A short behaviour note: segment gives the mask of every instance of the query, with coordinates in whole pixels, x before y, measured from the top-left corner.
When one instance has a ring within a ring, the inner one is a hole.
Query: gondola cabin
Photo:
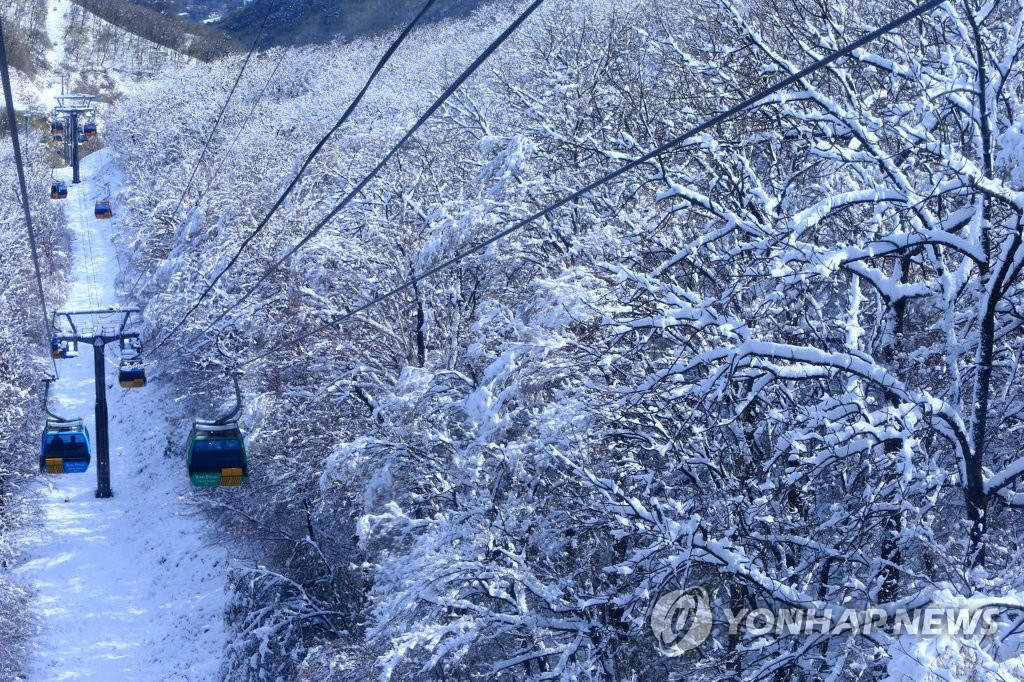
[[[53,143],[56,144],[63,144],[64,140],[64,138],[62,134],[54,134],[53,137]]]
[[[51,199],[66,199],[68,195],[68,190],[66,184],[62,181],[56,181],[51,184]]]
[[[57,338],[51,338],[51,354],[54,359],[62,359],[78,357],[78,349],[76,341],[71,343],[63,341]]]
[[[51,123],[51,133],[55,135],[58,134],[63,134],[65,128],[65,124],[60,121],[55,121]]]
[[[88,142],[89,138],[88,136],[81,132],[78,136],[78,143],[82,144]]]
[[[187,448],[187,465],[191,483],[198,487],[239,486],[247,477],[247,461],[244,437],[236,422],[228,422],[224,424],[196,421],[193,425]]]
[[[108,219],[112,218],[112,207],[110,201],[97,201],[95,204],[95,217],[98,219]]]
[[[138,360],[125,360],[120,363],[118,375],[119,385],[123,388],[140,388],[146,386],[146,379],[144,366],[142,362]]]
[[[91,458],[91,445],[88,432],[81,420],[59,421],[48,419],[42,435],[40,458],[40,471],[52,474],[82,473],[87,471]]]
[[[64,359],[68,357],[68,346],[67,342],[61,341],[54,337],[51,341],[51,356],[55,359]]]
[[[97,125],[94,123],[85,123],[83,127],[83,132],[88,138],[94,137],[97,133]]]

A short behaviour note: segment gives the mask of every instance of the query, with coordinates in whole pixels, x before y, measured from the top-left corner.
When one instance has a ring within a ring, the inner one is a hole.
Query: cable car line
[[[261,100],[271,84],[289,49],[284,48],[274,67],[252,105],[249,112],[241,124],[236,127],[235,135],[230,144],[224,149],[211,172],[211,177],[181,222],[188,223],[197,207],[216,181],[218,172],[225,156],[232,150],[239,140],[244,129],[248,124]],[[132,300],[140,284],[148,273],[143,269],[133,283],[126,295],[125,299]],[[187,193],[188,185],[171,215],[176,215],[177,210]],[[135,257],[141,245],[139,241],[132,251],[131,258]],[[190,177],[189,185],[193,182]]]
[[[910,11],[789,76],[711,118],[638,158],[628,162],[609,173],[476,244],[460,252],[418,275],[411,277],[400,285],[300,336],[272,347],[238,364],[243,367],[298,344],[309,337],[333,328],[366,310],[383,302],[412,287],[422,280],[449,268],[470,256],[501,240],[551,212],[583,196],[600,186],[650,161],[663,153],[681,145],[691,138],[725,121],[757,103],[761,100],[790,86],[896,28],[941,5],[946,0],[928,0]],[[314,229],[300,244],[304,243],[316,233]],[[229,311],[241,303],[242,297]],[[213,324],[223,318],[226,310]]]
[[[81,241],[86,251],[82,265],[88,280],[88,298],[94,308],[100,308],[98,280],[94,264],[95,258],[92,230],[83,229]],[[75,205],[79,219],[79,225],[86,214],[86,197],[80,192],[75,192]]]
[[[210,177],[200,195],[192,205],[182,222],[187,224],[198,207],[202,199],[210,190],[219,177],[219,171],[225,159],[234,148],[240,139],[242,134],[252,119],[259,104],[272,83],[278,70],[288,53],[288,49],[282,49],[266,81],[254,100],[248,113],[243,120],[236,128],[235,134],[230,143],[220,152],[220,156],[211,170]],[[126,297],[131,300],[143,278],[147,274],[144,270],[134,282]],[[138,250],[138,244],[133,251],[133,256]]]
[[[276,4],[276,0],[271,0],[266,13],[259,27],[258,31],[227,96],[214,122],[213,126],[179,199],[171,213],[172,219],[176,214],[191,187],[199,168],[222,121],[228,106],[235,92],[268,22],[270,16]]]
[[[535,0],[512,23],[467,67],[421,116],[402,138],[368,174],[309,232],[270,267],[264,273],[242,296],[231,304],[211,322],[207,325],[207,329],[211,329],[229,313],[240,306],[287,260],[310,241],[342,210],[351,202],[418,130],[450,97],[519,27],[540,5],[544,0]]]
[[[0,21],[0,79],[2,83],[7,114],[8,124],[19,182],[23,211],[28,233],[29,243],[43,319],[44,338],[49,336],[50,328],[50,320],[47,308],[34,231],[31,217],[31,213],[23,163],[21,155],[16,117],[9,74],[7,56],[2,26]]]
[[[220,154],[210,174],[210,178],[182,221],[187,224],[204,196],[208,193],[218,178],[220,168],[224,160],[238,142],[244,130],[252,118],[260,102],[272,83],[277,72],[288,52],[288,48],[283,48],[271,72],[259,93],[254,100],[249,112],[241,123],[236,128],[235,134],[232,140]],[[133,283],[126,296],[127,300],[132,300],[141,282],[148,273],[143,269]],[[142,242],[136,244],[131,255],[132,259],[136,255]]]
[[[419,12],[394,41],[380,59],[361,89],[332,128],[320,139],[307,156],[295,176],[265,216],[249,236],[245,238],[236,252],[221,271],[210,281],[197,300],[165,337],[156,344],[150,353],[156,353],[181,327],[198,308],[221,278],[237,261],[246,247],[260,233],[293,190],[309,165],[334,133],[347,121],[378,75],[425,13],[432,7],[436,0],[427,0]]]
[[[350,203],[419,129],[450,97],[529,17],[542,4],[543,0],[534,0],[449,86],[428,108],[374,168],[308,233],[283,256],[266,270],[260,278],[238,299],[231,304],[205,327],[204,332],[210,330],[228,314],[242,304],[274,272],[289,258],[312,239],[344,208]],[[198,302],[179,321],[168,335],[153,349],[154,354],[179,329],[198,306]],[[240,254],[240,250],[228,265],[232,265]],[[212,289],[212,283],[206,290]]]

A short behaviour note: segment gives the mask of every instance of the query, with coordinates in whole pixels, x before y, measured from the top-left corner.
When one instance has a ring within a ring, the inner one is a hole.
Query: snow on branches
[[[1001,642],[958,640],[958,657],[922,656],[925,671],[1017,663],[1018,507],[1024,504],[1021,281],[1022,249],[1020,3],[948,3],[500,242],[325,334],[303,335],[721,111],[897,15],[888,4],[720,2],[694,9],[656,0],[637,6],[584,1],[541,10],[327,229],[305,247],[224,327],[241,352],[262,352],[284,337],[300,340],[246,379],[259,434],[251,449],[254,486],[240,495],[264,569],[240,577],[236,621],[247,638],[231,674],[244,675],[249,656],[268,657],[280,674],[331,669],[338,679],[386,678],[621,679],[636,677],[838,679],[905,672],[907,642],[889,633],[749,636],[716,616],[710,644],[691,657],[663,658],[648,625],[654,602],[664,592],[696,585],[707,591],[717,615],[728,609],[915,608],[952,594],[1001,603]],[[296,171],[296,164],[362,82],[350,73],[368,70],[370,43],[290,52],[269,82],[278,53],[263,54],[180,208],[174,209],[212,123],[218,94],[239,64],[196,65],[162,86],[121,103],[116,146],[136,191],[121,227],[132,252],[125,287],[143,296],[154,331],[175,323],[200,288],[220,271]],[[446,46],[470,55],[495,25],[477,16],[474,31],[447,24],[424,31],[312,165],[297,190],[183,330],[197,368],[211,359],[203,327],[353,186],[456,71]],[[161,142],[132,137],[130,121],[159,113],[176,136]]]

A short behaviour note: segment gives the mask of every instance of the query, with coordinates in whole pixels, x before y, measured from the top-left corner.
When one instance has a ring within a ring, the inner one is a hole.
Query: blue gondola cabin
[[[142,362],[137,360],[126,360],[121,363],[119,367],[118,377],[119,385],[123,388],[140,388],[146,386],[146,379],[144,366]]]
[[[77,343],[73,342],[62,341],[57,338],[51,338],[51,354],[54,359],[63,359],[77,357],[78,353]]]
[[[94,137],[97,133],[97,125],[94,123],[85,123],[83,127],[83,132],[88,138]]]
[[[66,184],[62,181],[56,181],[51,184],[51,199],[66,199],[68,195],[68,190]]]
[[[40,471],[51,474],[82,473],[87,472],[91,459],[91,445],[89,435],[81,419],[67,422],[48,420],[42,436],[40,456]]]
[[[98,219],[108,219],[112,218],[112,207],[110,201],[97,201],[95,204],[95,217]]]

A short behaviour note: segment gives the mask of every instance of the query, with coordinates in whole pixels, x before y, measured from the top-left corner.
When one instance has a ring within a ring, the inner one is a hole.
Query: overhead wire
[[[177,332],[198,308],[223,276],[238,260],[244,250],[263,229],[293,190],[307,168],[329,139],[350,117],[352,113],[378,75],[420,20],[437,0],[427,0],[416,16],[393,42],[382,56],[359,92],[335,124],[319,141],[309,153],[296,174],[263,219],[243,242],[224,268],[209,282],[197,300],[181,318],[166,336],[157,343],[149,353],[155,353]]]
[[[243,62],[228,94],[214,122],[213,126],[179,199],[171,213],[172,217],[177,215],[178,210],[183,202],[191,186],[214,137],[222,121],[228,106],[254,53],[272,12],[276,4],[276,0],[270,0],[267,11],[262,20],[252,44]]]
[[[214,166],[207,184],[189,210],[182,222],[187,224],[204,197],[212,187],[218,176],[219,170],[225,159],[235,147],[252,118],[260,102],[268,90],[288,52],[288,48],[282,48],[280,54],[275,63],[263,86],[255,98],[246,116],[236,128],[234,137],[223,151]],[[126,297],[131,300],[143,278],[147,274],[144,269],[136,279]]]
[[[305,332],[300,336],[273,346],[265,351],[238,363],[238,367],[244,367],[285,349],[293,347],[312,336],[333,328],[361,313],[392,298],[426,278],[450,268],[466,258],[509,236],[551,212],[665,153],[701,133],[725,121],[766,98],[794,84],[898,27],[943,4],[947,0],[929,0],[884,25],[759,92],[643,155],[629,162],[498,232],[421,273],[412,277],[390,290],[312,330]]]
[[[32,219],[20,148],[15,111],[13,104],[13,93],[10,81],[3,30],[3,21],[0,19],[0,78],[4,91],[8,123],[11,133],[12,144],[19,178],[19,187],[27,229],[31,255],[41,308],[44,339],[51,337],[52,322],[47,308]],[[55,357],[51,356],[50,360],[53,368],[53,378],[59,378],[59,368]]]
[[[262,276],[237,300],[232,303],[211,322],[207,326],[204,332],[210,330],[229,313],[243,303],[289,258],[312,239],[344,208],[348,205],[420,128],[447,100],[521,25],[542,4],[543,0],[534,0],[448,87],[430,106],[381,160],[326,216],[321,219],[313,229],[264,272]],[[153,350],[154,354],[179,329],[198,306],[198,302],[182,318],[165,338]],[[237,260],[240,250],[224,270],[221,275]],[[213,289],[211,284],[206,290]]]
[[[257,94],[247,114],[236,128],[234,136],[218,158],[212,169],[211,176],[205,187],[185,218],[185,223],[190,218],[202,197],[211,189],[225,160],[241,138],[242,133],[252,119],[261,100],[272,84],[281,65],[288,52],[288,48],[282,48],[278,57],[263,86]]]
[[[95,259],[93,239],[93,229],[88,227],[86,221],[95,220],[94,213],[89,211],[87,199],[82,192],[73,192],[75,211],[78,215],[78,225],[81,229],[78,239],[84,250],[84,257],[78,265],[83,269],[86,280],[86,297],[94,309],[100,308],[99,292],[100,288],[95,266]]]
[[[0,78],[3,88],[8,122],[19,183],[23,211],[27,229],[30,249],[41,308],[43,322],[44,338],[49,336],[51,328],[51,322],[47,308],[38,253],[32,221],[31,212],[23,162],[21,154],[18,133],[18,128],[9,73],[7,55],[3,31],[3,21],[0,19]]]
[[[263,33],[267,22],[275,6],[276,0],[271,0],[262,22],[231,88],[215,120],[214,125],[193,168],[188,181],[171,213],[172,220],[177,214],[178,210],[186,197],[200,166],[221,123],[228,106],[237,88]],[[213,176],[204,189],[182,222],[187,222],[195,208],[212,185]],[[134,282],[126,297],[131,299],[134,295],[146,272],[142,271]],[[269,79],[267,83],[251,109],[250,114],[270,84]],[[133,257],[138,250],[141,241],[132,252]],[[235,141],[241,132],[241,128],[236,132]],[[276,73],[277,65],[273,71]]]

